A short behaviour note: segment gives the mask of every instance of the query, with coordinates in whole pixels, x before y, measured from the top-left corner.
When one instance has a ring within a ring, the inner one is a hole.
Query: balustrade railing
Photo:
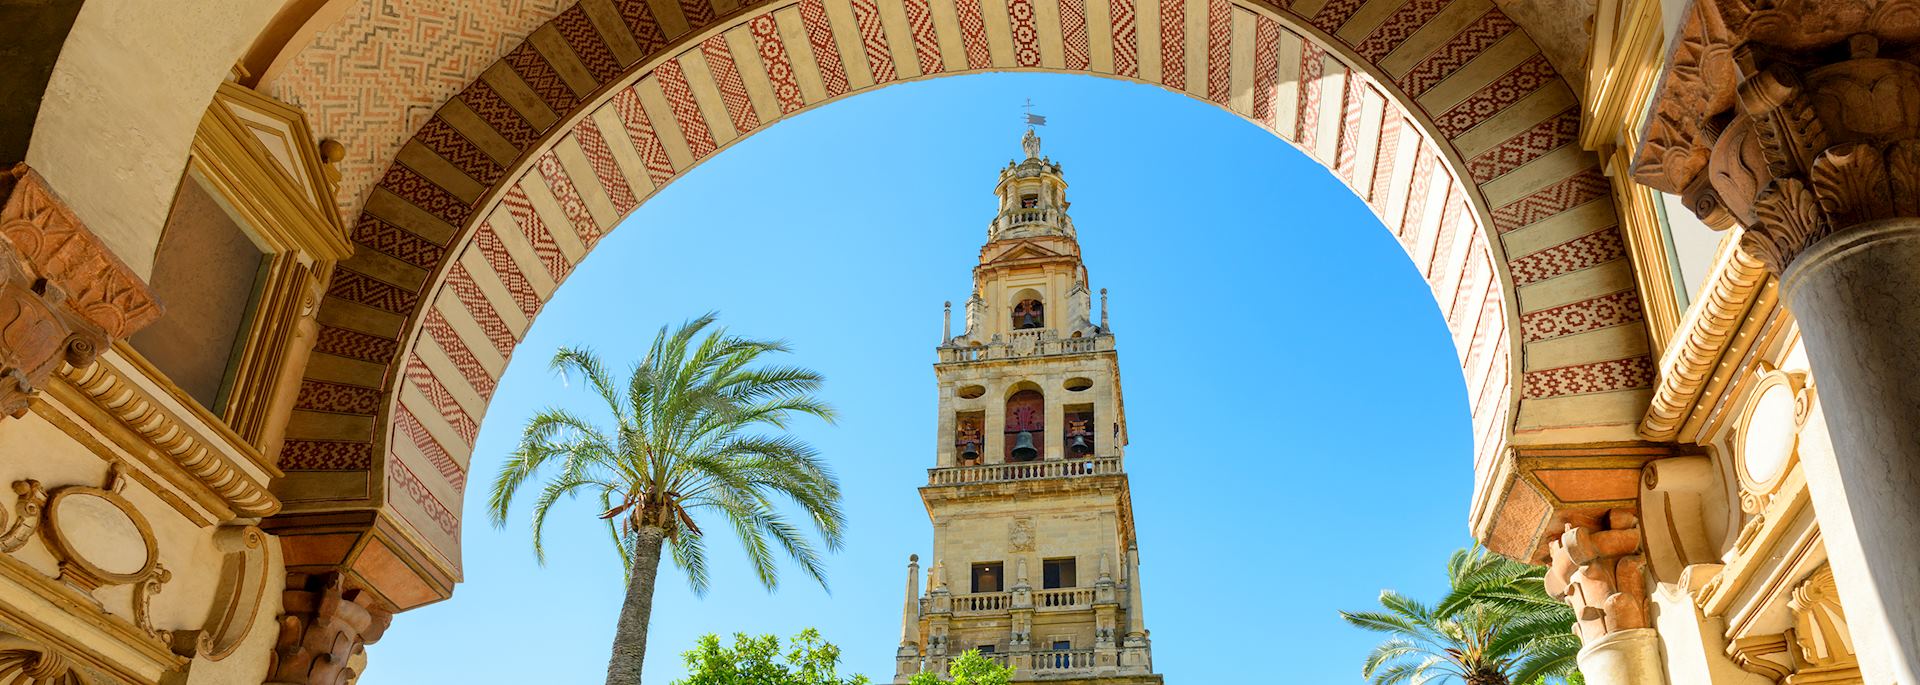
[[[1105,650],[1089,649],[1075,649],[1032,651],[1018,650],[1006,652],[982,652],[980,656],[1002,667],[1016,668],[1015,682],[1080,677],[1097,673],[1131,674],[1149,672],[1146,667],[1138,665],[1121,665],[1124,650],[1109,648]],[[902,657],[907,672],[921,670],[944,671],[948,663],[958,655],[957,651],[937,656],[917,657]]]
[[[1028,655],[1029,670],[1035,672],[1092,669],[1095,664],[1095,650],[1085,649],[1083,650],[1057,650],[1032,653]]]
[[[1018,208],[1005,211],[997,218],[995,228],[1001,230],[1023,225],[1039,223],[1052,223],[1059,220],[1060,214],[1057,210],[1044,208]]]
[[[1114,349],[1113,336],[1103,335],[1061,338],[1053,329],[1028,329],[1014,332],[1004,337],[999,336],[981,344],[961,346],[946,346],[938,348],[940,362],[967,362],[1095,352]]]
[[[1096,599],[1096,590],[1092,588],[1063,588],[1059,589],[1037,590],[1032,593],[1032,604],[1037,609],[1075,609],[1091,607]]]
[[[1010,609],[1012,605],[1011,593],[1003,592],[999,593],[982,593],[953,595],[952,600],[953,611],[957,614],[1002,612]]]
[[[930,485],[954,485],[1053,478],[1064,478],[1123,473],[1120,458],[1098,458],[1055,461],[1051,460],[928,469],[928,481]]]

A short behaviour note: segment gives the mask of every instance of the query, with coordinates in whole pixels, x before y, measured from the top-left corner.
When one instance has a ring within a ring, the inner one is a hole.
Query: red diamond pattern
[[[1497,231],[1502,234],[1519,229],[1591,201],[1607,196],[1611,188],[1610,182],[1597,167],[1589,167],[1562,180],[1538,190],[1523,198],[1493,210],[1492,219]]]
[[[808,35],[809,45],[819,68],[828,97],[837,97],[848,92],[849,84],[824,6],[821,0],[803,0],[799,5],[803,25]]]
[[[656,78],[667,100],[690,151],[697,160],[715,152],[716,145],[687,81],[682,67],[678,60],[670,59],[659,65],[655,72]]]
[[[1468,161],[1467,168],[1476,180],[1484,183],[1507,173],[1554,150],[1574,142],[1579,131],[1580,110],[1577,105],[1518,134]]]
[[[1510,261],[1510,269],[1515,287],[1529,285],[1592,267],[1624,257],[1624,247],[1616,226],[1609,227]]]

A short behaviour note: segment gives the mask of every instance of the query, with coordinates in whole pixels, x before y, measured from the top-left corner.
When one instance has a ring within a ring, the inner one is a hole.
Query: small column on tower
[[[1099,325],[1102,332],[1110,331],[1108,321],[1108,290],[1104,287],[1100,289],[1101,300],[1100,307],[1100,321]]]
[[[1149,644],[1149,635],[1144,626],[1144,622],[1137,542],[1128,547],[1128,583],[1129,604],[1127,608],[1128,620],[1128,631],[1125,638],[1122,660],[1122,667],[1135,667],[1145,670],[1150,670]]]
[[[920,671],[920,650],[918,586],[919,574],[918,556],[910,555],[903,608],[901,641],[897,651],[896,682],[903,682]]]

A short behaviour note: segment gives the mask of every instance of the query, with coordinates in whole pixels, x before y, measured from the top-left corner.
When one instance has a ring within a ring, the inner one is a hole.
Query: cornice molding
[[[277,476],[255,449],[210,416],[182,416],[177,409],[197,406],[177,401],[171,404],[155,399],[123,369],[106,360],[79,369],[67,364],[59,370],[50,390],[55,397],[98,425],[110,421],[126,431],[120,435],[136,440],[146,449],[125,449],[130,459],[159,474],[202,505],[224,518],[269,516],[279,511],[281,504],[262,481]],[[250,461],[252,469],[235,463],[236,459]]]
[[[1744,230],[1736,228],[1718,260],[1700,299],[1687,313],[1682,322],[1678,339],[1663,355],[1658,373],[1658,385],[1639,430],[1641,436],[1654,441],[1674,440],[1701,397],[1727,349],[1762,290],[1769,286],[1771,275],[1759,259],[1748,252],[1748,239]]]

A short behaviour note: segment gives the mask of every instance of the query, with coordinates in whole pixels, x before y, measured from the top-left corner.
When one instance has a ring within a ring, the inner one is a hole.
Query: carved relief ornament
[[[89,685],[111,682],[109,679],[80,665],[58,650],[41,643],[9,633],[0,632],[0,682],[12,685]]]
[[[80,368],[90,364],[114,339],[123,339],[156,319],[162,313],[143,281],[110,252],[24,163],[0,174],[0,413],[19,418],[27,409],[29,398],[63,362]]]
[[[280,632],[266,683],[270,685],[346,685],[354,681],[357,676],[349,662],[369,644],[378,641],[392,621],[392,611],[382,605],[367,591],[351,587],[338,572],[318,575],[291,574],[283,596],[284,611],[279,620]]]
[[[1857,670],[1857,660],[1850,631],[1839,595],[1836,580],[1830,566],[1821,566],[1791,593],[1788,603],[1794,622],[1794,638],[1800,659],[1805,665],[1799,670],[1803,676],[1817,672]]]
[[[1750,251],[1777,275],[1805,248],[1837,230],[1875,219],[1920,216],[1920,66],[1916,66],[1915,44],[1920,41],[1920,0],[1697,0],[1686,10],[1634,164],[1635,180],[1657,189],[1678,194],[1710,225],[1724,226],[1736,220],[1750,229]]]
[[[1549,543],[1550,566],[1545,579],[1547,593],[1572,606],[1576,617],[1575,632],[1585,643],[1620,630],[1651,627],[1639,519],[1633,509],[1617,508],[1596,514],[1570,515],[1562,535]]]

